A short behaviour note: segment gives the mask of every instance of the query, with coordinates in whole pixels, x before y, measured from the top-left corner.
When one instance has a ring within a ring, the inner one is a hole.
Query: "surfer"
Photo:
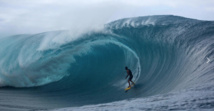
[[[131,86],[130,83],[131,81],[134,86],[134,82],[132,80],[133,76],[131,70],[127,68],[129,67],[125,67],[126,72],[127,70],[127,74],[126,79],[129,75],[128,84],[129,82],[129,87],[128,88],[132,87]]]

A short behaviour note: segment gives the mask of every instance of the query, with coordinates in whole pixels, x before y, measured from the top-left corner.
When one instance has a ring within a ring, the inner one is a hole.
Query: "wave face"
[[[128,18],[115,21],[107,24],[104,30],[85,33],[75,38],[67,31],[61,31],[47,32],[38,34],[26,35],[17,35],[0,39],[0,86],[5,86],[20,87],[18,88],[2,88],[2,91],[8,91],[16,92],[17,95],[23,95],[16,101],[22,101],[13,104],[19,106],[27,101],[27,107],[38,107],[49,108],[71,106],[76,106],[109,102],[131,98],[145,97],[194,87],[203,84],[208,84],[212,82],[214,78],[213,74],[214,44],[214,22],[208,21],[202,21],[175,16],[145,16],[147,17]],[[128,86],[127,81],[125,78],[126,75],[124,67],[127,66],[132,70],[134,77],[133,79],[136,83],[136,87],[125,94],[123,89]],[[8,97],[11,101],[15,98],[12,94]],[[28,101],[29,99],[33,101]]]

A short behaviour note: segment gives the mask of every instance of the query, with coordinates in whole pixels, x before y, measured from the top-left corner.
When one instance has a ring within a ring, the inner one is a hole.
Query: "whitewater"
[[[23,34],[0,38],[0,110],[9,111],[30,111],[28,110],[41,111],[47,110],[56,111],[74,111],[83,110],[87,111],[102,110],[144,110],[148,111],[153,110],[214,110],[214,27],[214,21],[205,21],[169,15],[159,15],[157,16],[150,16],[127,18],[114,21],[107,24],[101,30],[93,30],[78,34],[72,33],[69,31],[53,31],[34,34]],[[125,66],[127,66],[132,70],[133,76],[133,81],[137,84],[132,89],[125,93],[124,89],[128,86],[126,78]]]

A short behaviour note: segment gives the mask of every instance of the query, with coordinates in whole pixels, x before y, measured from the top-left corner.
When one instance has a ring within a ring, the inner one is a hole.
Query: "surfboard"
[[[130,85],[132,86],[130,87],[126,88],[125,91],[126,92],[131,89],[131,88],[132,87],[135,85],[135,84]]]
[[[130,89],[132,88],[130,87],[129,87],[124,90],[126,91]]]

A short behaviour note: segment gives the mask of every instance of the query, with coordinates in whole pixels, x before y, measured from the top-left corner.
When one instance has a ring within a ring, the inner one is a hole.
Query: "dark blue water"
[[[16,35],[0,39],[0,86],[1,100],[0,105],[1,109],[13,109],[20,110],[57,108],[73,106],[78,106],[110,102],[133,98],[142,98],[195,87],[202,84],[210,84],[214,79],[213,70],[214,49],[214,22],[210,21],[203,21],[175,16],[148,16],[123,19],[106,24],[104,29],[100,31],[92,31],[84,33],[75,37],[68,31],[59,31],[47,32],[36,34]],[[136,83],[136,87],[131,91],[124,93],[124,88],[128,86],[127,81],[125,79],[126,73],[124,67],[127,66],[132,70],[134,77],[133,79]]]

